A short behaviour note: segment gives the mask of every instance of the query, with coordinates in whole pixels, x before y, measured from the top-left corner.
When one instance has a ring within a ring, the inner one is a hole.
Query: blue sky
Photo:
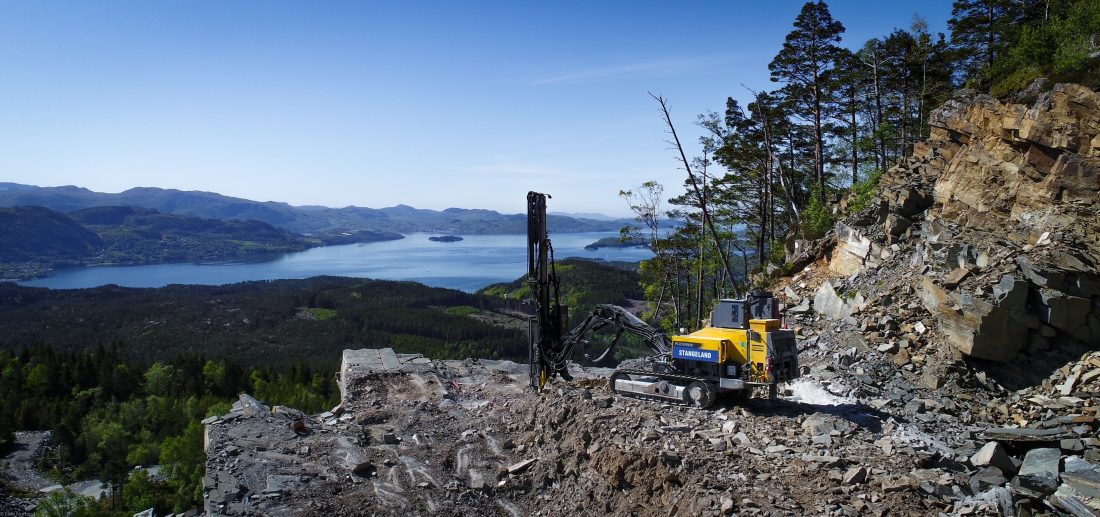
[[[64,2],[0,1],[0,180],[48,186],[72,184],[110,193],[140,186],[212,191],[252,199],[332,206],[390,206],[401,203],[423,208],[465,207],[522,212],[528,189],[552,193],[552,210],[627,214],[617,192],[656,179],[674,194],[683,182],[650,91],[668,98],[682,138],[696,151],[696,116],[708,110],[722,111],[726,97],[747,98],[747,89],[773,89],[766,66],[779,49],[803,3],[794,1],[596,2],[439,1],[351,2],[204,1]],[[847,28],[843,43],[850,47],[910,24],[916,12],[926,19],[932,32],[945,32],[951,1],[833,1],[830,10]]]

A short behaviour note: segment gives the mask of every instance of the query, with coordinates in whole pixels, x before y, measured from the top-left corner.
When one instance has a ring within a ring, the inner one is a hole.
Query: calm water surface
[[[260,262],[183,263],[136,266],[108,266],[56,270],[50,277],[21,283],[30,286],[57,288],[84,288],[110,284],[132,287],[159,287],[171,284],[217,285],[255,280],[296,279],[325,275],[416,281],[431,286],[473,291],[492,283],[510,281],[526,274],[526,235],[485,235],[463,236],[464,241],[449,243],[434,242],[427,240],[432,234],[408,234],[404,240],[322,247],[277,256],[273,260]],[[554,233],[552,241],[557,258],[582,257],[618,261],[637,261],[650,258],[653,253],[643,248],[606,248],[594,251],[585,250],[584,246],[604,237],[617,236],[617,232]]]

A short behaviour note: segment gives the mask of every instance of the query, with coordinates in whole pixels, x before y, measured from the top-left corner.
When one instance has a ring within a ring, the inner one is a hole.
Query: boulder
[[[956,268],[944,278],[943,284],[946,289],[953,289],[959,285],[963,281],[973,273],[973,269],[969,267],[960,267]]]
[[[989,441],[970,458],[971,464],[976,467],[995,467],[1005,474],[1010,475],[1016,473],[1016,468],[1011,458],[1007,453],[1002,445],[995,441]]]
[[[836,245],[829,263],[830,270],[838,275],[849,276],[863,269],[872,252],[872,242],[858,230],[839,221],[835,227]]]
[[[507,468],[508,473],[513,475],[521,473],[526,470],[532,465],[536,462],[536,459],[527,459],[513,464]]]
[[[830,282],[824,281],[814,296],[813,308],[817,312],[833,320],[842,320],[863,309],[866,303],[864,298],[859,292],[848,293],[843,297],[839,296]]]
[[[1092,304],[1089,299],[1067,295],[1062,292],[1049,289],[1039,289],[1036,306],[1037,315],[1041,321],[1061,330],[1087,343],[1091,340],[1091,332],[1089,328],[1089,316],[1092,309]]]
[[[914,188],[903,188],[898,190],[893,202],[894,209],[904,217],[911,217],[926,209],[932,205],[932,197],[926,193],[920,191]]]
[[[1043,494],[1051,494],[1057,489],[1059,481],[1059,470],[1061,455],[1060,449],[1055,448],[1039,448],[1028,451],[1024,458],[1017,477],[1019,487]]]
[[[912,221],[898,214],[890,213],[883,224],[883,229],[888,238],[888,242],[897,242],[900,237],[913,225]]]
[[[867,469],[864,467],[851,467],[844,475],[842,481],[846,485],[861,484],[867,482]]]
[[[239,409],[243,416],[247,418],[269,414],[271,413],[270,408],[251,396],[243,393],[239,395],[239,399],[237,403],[235,403],[234,407]]]
[[[924,305],[939,323],[941,329],[953,346],[963,354],[977,358],[996,361],[1007,361],[1013,359],[1026,346],[1028,334],[1026,304],[1028,284],[1007,275],[994,289],[995,300],[991,302],[965,293],[950,292],[935,284],[931,278],[925,277],[922,281],[919,295]]]
[[[1100,466],[1080,458],[1071,456],[1066,458],[1064,472],[1061,476],[1062,481],[1064,485],[1068,485],[1078,494],[1091,498],[1100,498]]]
[[[973,493],[977,494],[985,491],[993,487],[1002,486],[1008,481],[1002,471],[995,467],[985,467],[970,477],[969,485]]]

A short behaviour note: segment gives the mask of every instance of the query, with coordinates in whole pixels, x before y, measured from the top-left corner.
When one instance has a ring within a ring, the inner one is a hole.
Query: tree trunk
[[[790,205],[795,221],[800,223],[800,212],[794,197],[793,192],[788,183],[789,181],[783,169],[782,161],[777,157],[773,153],[770,118],[765,118],[764,124],[765,136],[765,145],[771,163],[778,167],[778,173],[781,185]],[[792,167],[793,165],[793,155],[792,157]]]
[[[691,328],[699,329],[703,318],[703,306],[704,296],[703,292],[704,286],[705,244],[705,239],[702,232],[703,226],[700,226],[699,251],[697,259],[698,264],[696,285],[697,289],[696,310],[696,317]],[[706,188],[707,174],[706,164],[707,166],[706,150],[704,152],[702,181],[703,185],[704,197],[708,194]],[[704,225],[706,222],[704,215]]]
[[[925,137],[925,116],[924,112],[925,98],[927,94],[927,74],[928,60],[929,56],[927,54],[923,56],[922,63],[922,67],[921,82],[918,105],[918,132],[916,140],[923,140]]]
[[[987,70],[992,68],[994,56],[993,54],[994,42],[994,10],[992,1],[986,1],[987,15],[987,47],[986,51],[987,57]]]
[[[692,328],[699,329],[703,319],[704,287],[705,241],[700,234],[699,245],[698,267],[697,276],[697,282],[696,318]]]
[[[873,73],[875,104],[875,131],[878,137],[879,155],[879,165],[880,171],[885,171],[887,162],[885,136],[882,131],[883,112],[881,92],[878,55],[877,49],[872,52],[873,65],[872,68]]]
[[[858,181],[858,131],[857,118],[858,103],[856,97],[856,93],[853,88],[850,98],[850,123],[852,134],[852,184],[855,185]]]
[[[814,141],[815,163],[815,176],[819,189],[824,193],[823,141],[821,94],[820,88],[816,74],[813,85]]]
[[[672,288],[670,293],[673,304],[674,316],[674,324],[678,327],[682,324],[680,296],[680,283],[679,266],[670,271],[671,275],[671,284]]]
[[[650,319],[652,321],[658,326],[660,325],[659,314],[668,285],[667,277],[661,284],[661,291],[660,291]]]
[[[908,73],[903,71],[902,76],[902,88],[901,111],[900,115],[901,119],[901,133],[900,146],[898,150],[898,158],[902,158],[906,156],[906,150],[908,147],[910,110],[908,105],[909,99],[909,90]]]

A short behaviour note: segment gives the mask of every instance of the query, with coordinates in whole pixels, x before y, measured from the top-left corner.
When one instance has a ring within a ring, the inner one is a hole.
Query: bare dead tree
[[[733,274],[728,256],[725,252],[721,241],[715,228],[713,220],[710,216],[705,196],[683,148],[671,118],[667,103],[663,97],[647,92],[659,105],[660,110],[668,127],[673,139],[671,143],[675,146],[680,156],[680,160],[687,174],[694,194],[700,206],[705,223],[710,233],[733,291],[734,296],[740,296],[742,287]]]
[[[636,219],[644,224],[648,230],[648,236],[642,236],[637,228],[632,229],[628,227],[622,230],[623,237],[641,237],[637,240],[648,241],[648,246],[654,253],[661,279],[661,289],[656,303],[650,316],[651,320],[658,322],[666,292],[672,300],[676,318],[679,322],[679,297],[675,288],[669,289],[670,285],[674,285],[677,281],[670,266],[671,262],[666,249],[662,244],[660,237],[660,227],[661,223],[663,187],[655,181],[646,181],[636,190],[621,190],[618,195],[625,200],[630,208],[636,214]]]

